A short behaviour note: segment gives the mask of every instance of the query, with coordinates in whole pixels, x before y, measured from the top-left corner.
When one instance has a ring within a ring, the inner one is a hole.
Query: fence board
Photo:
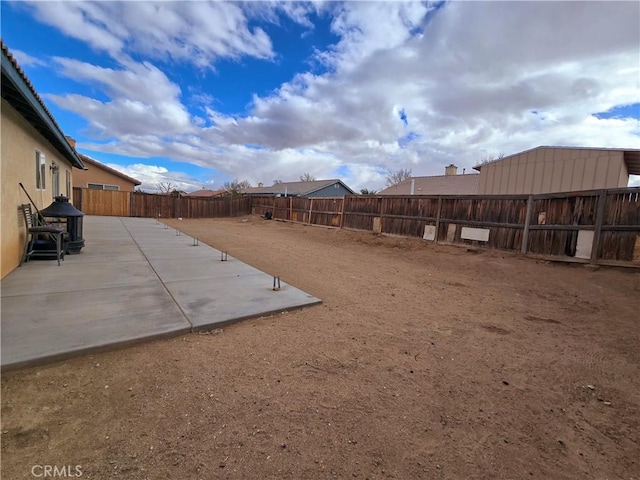
[[[636,191],[632,191],[627,193],[617,193],[609,194],[607,200],[606,214],[604,220],[604,225],[636,225],[640,224],[640,192]]]
[[[567,256],[571,257],[575,255],[578,231],[545,229],[543,230],[533,230],[529,233],[528,250],[529,253],[557,256]]]
[[[584,197],[570,196],[563,198],[546,198],[534,200],[532,225],[544,224],[559,225],[594,225],[595,221],[598,195],[589,195]]]
[[[367,196],[362,197],[354,196],[345,196],[343,200],[344,204],[343,216],[344,214],[343,227],[351,229],[373,231],[374,218],[380,216],[382,206],[383,198]]]
[[[640,258],[634,257],[634,250],[640,236],[640,232],[603,231],[601,235],[598,252],[598,258],[602,260],[609,260],[640,263]]]

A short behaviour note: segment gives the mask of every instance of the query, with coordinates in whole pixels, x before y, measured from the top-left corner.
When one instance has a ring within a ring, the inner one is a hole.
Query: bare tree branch
[[[168,194],[172,193],[177,190],[178,185],[172,182],[160,182],[156,184],[156,187],[159,192],[164,194]]]
[[[390,174],[386,178],[386,185],[389,187],[395,186],[403,181],[411,178],[412,174],[412,169],[400,169]]]
[[[221,188],[228,194],[233,196],[242,195],[247,188],[251,187],[251,183],[247,180],[240,181],[237,179],[229,182],[225,182]]]
[[[479,165],[484,165],[488,163],[492,162],[496,160],[499,160],[505,157],[505,153],[500,153],[496,155],[492,154],[487,154],[482,157],[481,157]]]

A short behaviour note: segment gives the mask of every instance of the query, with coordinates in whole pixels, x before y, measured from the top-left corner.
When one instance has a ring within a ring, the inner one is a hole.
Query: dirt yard
[[[313,479],[317,478],[476,479],[640,479],[640,272],[541,262],[506,253],[434,245],[418,239],[404,239],[263,220],[256,216],[224,220],[188,220],[171,222],[187,233],[325,301],[322,305],[246,321],[207,333],[193,334],[2,375],[2,479],[37,478],[47,464],[88,479]]]

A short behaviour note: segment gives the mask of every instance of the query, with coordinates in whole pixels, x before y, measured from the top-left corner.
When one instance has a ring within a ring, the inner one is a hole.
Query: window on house
[[[71,198],[72,186],[72,181],[71,172],[68,170],[66,170],[66,194],[67,198]]]
[[[60,181],[59,166],[54,162],[51,167],[52,171],[52,192],[54,197],[56,197],[60,195]]]
[[[119,190],[119,186],[117,185],[102,184],[92,183],[88,183],[87,186],[90,189],[108,190],[117,191]]]
[[[44,154],[36,150],[36,188],[42,190],[46,189],[46,158]]]

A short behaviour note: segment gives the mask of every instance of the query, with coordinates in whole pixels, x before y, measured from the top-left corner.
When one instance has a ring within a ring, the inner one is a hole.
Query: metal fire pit
[[[77,209],[70,203],[68,198],[64,196],[57,196],[52,204],[46,208],[40,211],[41,215],[45,217],[57,219],[57,222],[62,223],[61,219],[66,219],[67,236],[67,240],[65,241],[66,253],[71,254],[77,254],[84,247],[85,242],[82,236],[83,232],[83,219],[84,213]]]

